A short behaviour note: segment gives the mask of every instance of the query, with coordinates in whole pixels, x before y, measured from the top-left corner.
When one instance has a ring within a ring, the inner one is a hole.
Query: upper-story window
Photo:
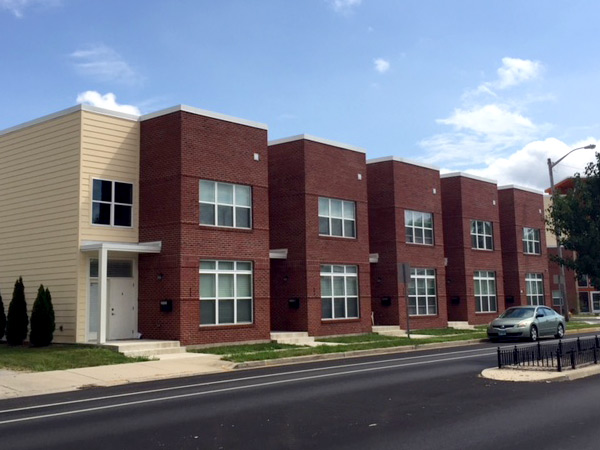
[[[493,250],[493,233],[492,222],[475,220],[471,220],[471,240],[473,249],[488,250]]]
[[[523,230],[523,250],[525,254],[534,254],[538,255],[541,254],[540,234],[540,230],[532,228],[524,227]]]
[[[405,226],[406,242],[411,243],[429,245],[433,245],[434,240],[433,225],[433,215],[429,213],[405,210]]]
[[[200,214],[200,224],[227,227],[242,228],[251,229],[251,215],[252,210],[251,193],[251,188],[247,186],[204,180],[200,180],[199,188]]]
[[[133,195],[133,185],[129,183],[97,179],[93,179],[92,206],[92,224],[113,226],[118,227],[132,227]]]
[[[346,201],[335,199],[319,197],[319,235],[334,236],[352,238],[356,238],[356,232],[355,203],[351,201]]]

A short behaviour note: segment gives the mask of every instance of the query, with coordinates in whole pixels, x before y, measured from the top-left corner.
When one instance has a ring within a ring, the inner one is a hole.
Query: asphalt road
[[[596,449],[600,447],[600,428],[597,423],[600,412],[600,377],[557,383],[515,383],[491,381],[478,377],[481,370],[495,365],[495,346],[487,344],[453,349],[323,362],[131,385],[61,394],[0,401],[0,449],[26,449],[263,449],[511,449],[515,448]]]

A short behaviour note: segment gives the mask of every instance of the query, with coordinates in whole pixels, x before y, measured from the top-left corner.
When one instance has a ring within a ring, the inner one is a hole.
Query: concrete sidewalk
[[[0,370],[0,399],[12,398],[37,395],[71,391],[93,387],[103,387],[138,382],[222,372],[233,370],[234,364],[224,361],[217,355],[190,353],[182,353],[171,355],[164,355],[158,360],[142,362],[90,367],[57,371],[35,372],[24,372]]]

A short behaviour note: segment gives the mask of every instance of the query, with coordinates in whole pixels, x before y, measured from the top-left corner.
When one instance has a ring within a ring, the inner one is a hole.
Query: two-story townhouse
[[[474,325],[487,323],[505,309],[502,258],[497,186],[494,181],[464,173],[450,173],[441,175],[444,246],[447,260],[446,275],[446,289],[448,300],[448,321],[467,322]]]
[[[385,157],[367,161],[370,252],[376,256],[377,262],[371,265],[372,306],[375,325],[397,325],[404,329],[416,329],[447,326],[446,283],[440,174],[438,168],[396,157]],[[404,285],[402,265],[407,265],[410,272],[410,282]]]
[[[548,267],[548,255],[546,245],[543,194],[527,188],[512,186],[500,186],[498,190],[498,200],[500,216],[500,226],[502,246],[502,254],[506,307],[521,305],[544,305],[551,306],[550,277]]]
[[[371,331],[371,303],[369,265],[369,241],[365,152],[358,148],[307,135],[301,135],[269,142],[269,191],[271,248],[278,251],[281,259],[273,259],[271,265],[271,329],[278,331],[302,331],[314,336],[362,333]]]

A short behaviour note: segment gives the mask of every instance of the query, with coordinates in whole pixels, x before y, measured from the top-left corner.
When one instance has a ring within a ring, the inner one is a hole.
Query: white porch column
[[[99,315],[99,319],[100,321],[99,326],[98,343],[102,344],[106,342],[107,326],[107,270],[108,250],[103,244],[98,251],[98,274],[99,308],[100,308]]]

